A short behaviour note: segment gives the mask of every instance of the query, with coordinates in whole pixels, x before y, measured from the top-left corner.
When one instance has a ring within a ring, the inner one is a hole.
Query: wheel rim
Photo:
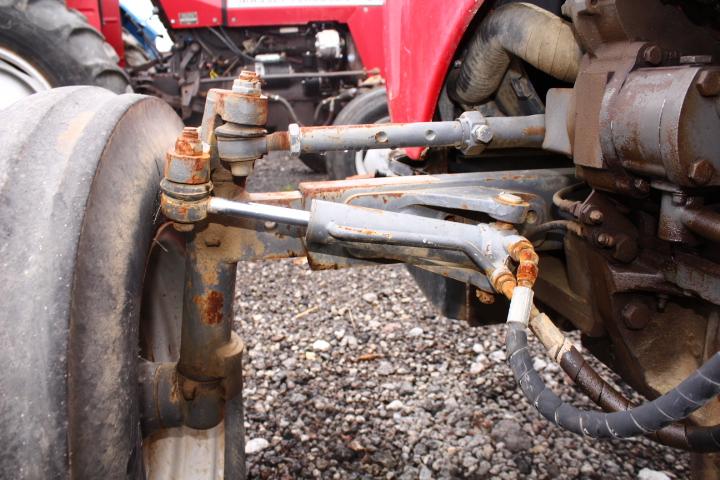
[[[4,108],[18,100],[34,93],[52,88],[51,84],[45,76],[35,67],[30,63],[14,52],[3,47],[0,47],[0,93],[0,109]]]
[[[357,175],[370,175],[375,176],[379,174],[383,176],[395,176],[390,167],[390,156],[393,149],[375,149],[371,150],[358,151],[355,156],[355,167]],[[373,123],[386,123],[390,121],[390,117],[386,116]]]

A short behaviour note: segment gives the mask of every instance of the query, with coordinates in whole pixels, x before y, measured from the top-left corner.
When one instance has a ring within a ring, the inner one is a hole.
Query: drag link
[[[272,151],[289,151],[292,156],[298,156],[303,153],[323,153],[329,151],[360,150],[412,147],[455,147],[467,156],[478,156],[486,149],[531,148],[542,148],[545,135],[545,115],[536,115],[524,117],[485,117],[477,111],[467,111],[453,121],[325,126],[301,126],[295,123],[289,125],[287,131],[264,134],[258,130],[249,135],[247,130],[229,123],[216,128],[219,159],[235,162],[241,159],[249,160],[256,159]]]

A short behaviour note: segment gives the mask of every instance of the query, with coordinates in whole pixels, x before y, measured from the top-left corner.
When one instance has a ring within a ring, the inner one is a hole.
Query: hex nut
[[[715,169],[709,161],[705,159],[700,159],[691,165],[688,171],[688,178],[698,185],[706,185],[712,180],[715,174]]]
[[[301,137],[302,133],[301,128],[298,124],[293,123],[288,126],[288,134],[290,146],[290,155],[294,157],[299,157],[302,148],[301,141]]]
[[[490,305],[495,303],[496,299],[495,295],[491,293],[489,293],[479,289],[476,289],[476,296],[479,301],[483,304]]]
[[[639,330],[644,328],[650,321],[651,313],[649,307],[642,302],[638,301],[633,301],[624,306],[621,313],[622,319],[626,327],[632,330]]]
[[[588,216],[589,219],[592,224],[601,224],[604,220],[604,216],[603,212],[597,209],[592,209],[594,210],[591,210]]]
[[[253,96],[259,96],[261,93],[261,82],[259,77],[256,72],[250,71],[242,71],[238,77],[238,78],[233,81],[232,92]]]
[[[697,78],[696,84],[699,92],[702,96],[708,97],[712,97],[720,95],[720,70],[714,69],[708,69],[700,72]]]
[[[656,45],[653,44],[646,46],[642,53],[643,60],[649,64],[657,66],[662,62],[663,57],[663,53],[660,47]]]

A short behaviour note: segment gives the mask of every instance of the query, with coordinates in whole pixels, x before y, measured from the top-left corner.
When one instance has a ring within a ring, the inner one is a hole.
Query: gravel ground
[[[519,393],[505,360],[503,326],[470,329],[462,323],[438,316],[401,266],[377,267],[345,271],[311,272],[305,263],[297,259],[270,263],[245,263],[239,268],[236,304],[237,327],[247,344],[245,391],[248,464],[250,478],[391,478],[412,479],[453,478],[687,478],[689,470],[687,455],[642,439],[623,442],[586,440],[546,423]],[[249,187],[253,191],[294,189],[299,181],[321,179],[298,162],[279,156],[259,161]],[[535,342],[536,364],[549,384],[566,399],[588,408],[592,405],[572,387],[555,365],[549,363]]]

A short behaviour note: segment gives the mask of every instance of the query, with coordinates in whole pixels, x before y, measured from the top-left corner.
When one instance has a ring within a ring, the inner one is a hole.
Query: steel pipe
[[[488,149],[524,148],[542,148],[545,137],[545,115],[535,115],[520,117],[486,117],[487,124],[493,134],[493,139],[487,146]]]
[[[208,206],[208,213],[260,220],[280,223],[304,227],[308,226],[310,219],[310,212],[301,210],[262,204],[232,201],[217,197],[210,198]]]
[[[466,134],[461,123],[457,121],[446,121],[444,122],[430,122],[333,126],[309,127],[300,128],[298,138],[301,152],[317,152],[343,150],[361,150],[373,148],[390,148],[424,146],[430,147],[453,146],[463,146]],[[292,131],[289,143],[293,143]]]

